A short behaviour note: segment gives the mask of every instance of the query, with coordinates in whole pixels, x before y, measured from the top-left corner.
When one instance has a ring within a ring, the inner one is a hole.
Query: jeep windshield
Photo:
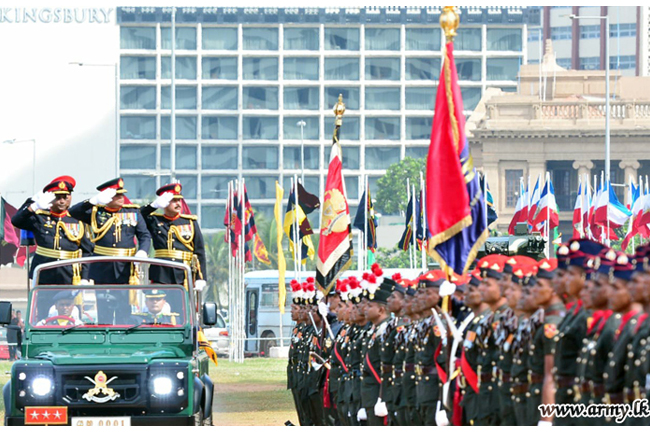
[[[33,329],[56,329],[60,330],[71,329],[105,328],[142,329],[184,327],[187,315],[186,292],[181,286],[77,286],[70,288],[40,286],[30,292],[32,297],[29,323]]]

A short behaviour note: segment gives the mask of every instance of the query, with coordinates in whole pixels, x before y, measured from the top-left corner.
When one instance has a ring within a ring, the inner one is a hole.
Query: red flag
[[[16,214],[17,210],[2,198],[0,196],[0,264],[6,264],[13,263],[17,251],[23,250],[20,266],[23,266],[25,258],[24,249],[20,247],[20,229],[15,228],[11,222],[11,218]]]

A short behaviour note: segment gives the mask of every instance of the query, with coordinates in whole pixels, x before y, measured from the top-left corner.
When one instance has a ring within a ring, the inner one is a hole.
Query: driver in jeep
[[[167,324],[176,325],[179,314],[172,312],[167,312],[163,310],[166,304],[166,294],[164,291],[155,289],[145,291],[145,299],[146,311],[132,314],[132,322],[135,324],[139,324],[143,323],[148,324]]]
[[[37,326],[49,325],[50,326],[65,326],[83,324],[83,322],[73,316],[73,312],[76,307],[74,303],[77,291],[65,290],[57,293],[53,299],[56,311],[56,315],[44,319],[37,323]]]

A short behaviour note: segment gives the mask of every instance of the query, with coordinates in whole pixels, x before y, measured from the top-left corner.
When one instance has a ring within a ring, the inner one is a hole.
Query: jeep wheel
[[[202,425],[205,426],[211,426],[213,425],[212,420],[212,416],[209,417],[204,419]]]
[[[194,415],[194,426],[200,426],[205,425],[204,422],[205,422],[203,414],[203,408],[201,407],[198,412],[197,411]]]

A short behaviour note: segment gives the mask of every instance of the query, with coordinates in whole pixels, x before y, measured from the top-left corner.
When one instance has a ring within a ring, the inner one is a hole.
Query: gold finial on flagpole
[[[335,125],[337,126],[341,126],[342,122],[342,117],[345,111],[345,105],[343,102],[342,94],[340,94],[338,100],[337,104],[335,105],[333,110],[336,117]]]
[[[448,42],[452,42],[454,38],[457,34],[456,30],[459,25],[459,16],[454,6],[445,6],[441,15],[440,16],[440,24],[445,33],[446,38]]]

